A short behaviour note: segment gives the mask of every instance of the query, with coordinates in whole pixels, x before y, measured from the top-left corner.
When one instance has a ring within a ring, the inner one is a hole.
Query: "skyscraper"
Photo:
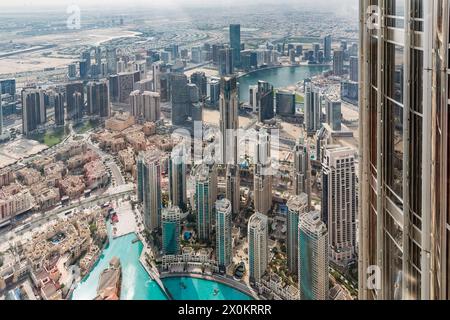
[[[344,73],[344,51],[342,50],[334,50],[333,57],[333,71],[334,75],[338,76],[342,76]]]
[[[231,264],[232,258],[232,210],[231,203],[228,199],[223,199],[216,202],[216,245],[216,256],[218,263],[219,267],[224,270]]]
[[[303,193],[306,193],[308,197],[308,207],[311,203],[311,192],[310,169],[310,155],[308,146],[304,144],[303,138],[294,146],[294,191],[297,196]]]
[[[142,120],[154,122],[159,120],[161,111],[160,102],[160,96],[159,92],[143,91],[136,90],[130,93],[130,97],[131,113],[137,120],[142,116]]]
[[[350,64],[349,68],[350,80],[354,82],[357,82],[359,77],[359,64],[358,57],[354,56],[351,56],[350,59]]]
[[[220,143],[222,164],[226,165],[226,197],[232,202],[232,213],[235,215],[240,212],[240,173],[238,163],[238,137],[237,137],[239,126],[238,103],[238,96],[237,81],[236,77],[222,77],[220,83],[220,101],[219,105],[220,115],[220,129],[221,139]]]
[[[160,98],[160,94],[156,92],[144,91],[142,95],[143,97],[143,111],[144,119],[147,121],[153,121],[151,122],[159,121],[161,116],[161,108],[160,103],[161,99]]]
[[[117,74],[117,55],[116,48],[108,48],[106,52],[107,71],[109,75],[116,74]]]
[[[109,84],[107,80],[103,80],[98,82],[89,82],[87,85],[87,112],[91,115],[96,115],[103,118],[108,118],[111,113],[111,108],[109,96]]]
[[[67,119],[78,120],[82,118],[84,110],[84,88],[82,82],[71,82],[66,85],[66,105]],[[75,97],[75,93],[78,93],[82,96],[80,97],[77,96],[77,101]]]
[[[328,125],[330,125],[331,129],[334,131],[341,131],[342,127],[341,125],[342,121],[341,106],[341,101],[331,98],[327,98],[325,102],[326,106],[326,120]]]
[[[254,203],[255,211],[266,215],[269,213],[272,207],[272,187],[271,150],[270,135],[263,129],[257,133],[257,140],[255,146],[255,156],[254,163],[255,161],[254,174]]]
[[[215,205],[217,198],[217,169],[215,165],[202,164],[197,168],[196,177],[196,193],[195,197],[196,201],[197,221],[197,227],[198,239],[203,242],[211,240],[212,227],[215,217]]]
[[[44,99],[45,92],[41,89],[23,89],[22,92],[22,129],[24,134],[26,135],[33,131],[37,129],[39,125],[46,123],[46,113]]]
[[[296,112],[296,100],[295,93],[291,91],[287,90],[278,90],[276,93],[276,113],[277,115],[286,116],[294,116]]]
[[[288,200],[287,205],[288,210],[287,217],[287,237],[286,241],[287,257],[287,265],[290,272],[298,276],[298,231],[299,221],[302,216],[303,215],[308,212],[308,196],[304,193],[294,196]]]
[[[187,207],[186,178],[186,163],[185,154],[186,150],[182,147],[175,147],[172,152],[169,162],[169,197],[172,205],[179,207],[184,213]]]
[[[248,224],[248,234],[247,232],[248,240],[249,272],[249,279],[251,283],[259,283],[266,271],[268,266],[269,255],[268,244],[268,220],[267,216],[256,211],[250,218]]]
[[[326,148],[325,149],[324,160],[322,167],[322,220],[326,225],[329,231],[330,249],[330,257],[337,264],[345,266],[350,262],[354,260],[356,252],[356,217],[357,213],[356,190],[355,152],[352,148],[346,147]]]
[[[232,55],[233,55],[233,59],[235,66],[240,67],[240,61],[241,41],[241,31],[240,24],[230,24],[229,30],[230,38],[230,46],[233,50]]]
[[[258,85],[257,100],[259,113],[258,120],[261,122],[272,119],[275,116],[274,111],[274,95],[273,86],[268,83],[269,82],[263,81],[258,81]]]
[[[300,300],[328,300],[329,283],[328,266],[329,266],[328,247],[328,235],[326,225],[320,219],[320,213],[316,211],[307,213],[300,218],[298,229],[298,255],[299,259],[298,266],[298,276],[300,296]]]
[[[229,76],[233,74],[234,74],[235,62],[234,54],[234,50],[233,48],[225,47],[219,51],[219,75],[222,76]]]
[[[191,83],[196,84],[199,89],[201,98],[204,99],[207,95],[207,78],[204,72],[196,72],[192,74],[190,78]]]
[[[54,95],[54,113],[55,125],[59,126],[63,126],[65,122],[65,114],[64,103],[65,99],[64,98],[64,94],[57,91]]]
[[[172,113],[172,125],[183,125],[187,119],[190,100],[190,98],[187,86],[188,82],[186,75],[179,73],[173,73],[170,75],[171,91]]]
[[[170,206],[172,207],[162,209],[161,219],[162,239],[162,250],[164,255],[176,255],[180,253],[180,232],[181,210],[175,206]]]
[[[324,57],[326,61],[331,61],[332,47],[332,40],[331,35],[328,35],[324,37]]]
[[[258,112],[258,101],[257,97],[258,91],[258,86],[256,85],[250,85],[249,88],[249,105],[251,106],[254,113]]]
[[[318,91],[312,86],[314,85],[310,82],[305,83],[305,97],[304,112],[305,118],[304,122],[306,131],[307,131],[308,135],[313,135],[320,129],[321,123],[321,108],[320,95]]]
[[[161,154],[157,149],[145,152],[141,152],[138,157],[137,162],[137,180],[138,200],[143,202],[143,214],[145,227],[151,231],[160,227],[161,223],[161,166],[160,162]]]
[[[449,23],[448,14],[449,2],[433,0],[405,1],[402,5],[393,0],[379,2],[379,19],[391,20],[392,28],[375,28],[372,20],[366,20],[368,10],[373,1],[360,1],[360,61],[360,162],[360,180],[359,251],[360,299],[450,299],[449,244],[450,234],[449,195],[449,113],[448,100],[449,42],[448,37]],[[370,277],[378,269],[379,281],[372,281]]]

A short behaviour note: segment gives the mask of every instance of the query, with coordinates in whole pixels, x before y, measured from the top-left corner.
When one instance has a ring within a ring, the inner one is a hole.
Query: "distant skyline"
[[[206,7],[212,7],[219,6],[223,7],[259,5],[263,4],[268,5],[270,4],[291,6],[299,9],[302,7],[322,9],[341,11],[356,10],[358,6],[357,0],[265,0],[227,0],[226,2],[218,0],[166,0],[162,1],[134,0],[129,0],[125,2],[121,0],[97,0],[94,2],[91,0],[16,0],[13,2],[0,2],[0,8],[17,9],[22,8],[26,10],[34,8],[45,8],[45,9],[66,7],[73,4],[88,8],[106,6],[109,8],[113,6],[118,8],[135,7],[152,7],[167,8]]]

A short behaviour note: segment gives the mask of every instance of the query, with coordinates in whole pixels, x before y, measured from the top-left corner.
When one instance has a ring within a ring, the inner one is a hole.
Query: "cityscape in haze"
[[[450,293],[450,202],[448,82],[450,0],[243,1],[137,1],[68,1],[44,0],[0,4],[0,123],[0,300],[447,300]]]

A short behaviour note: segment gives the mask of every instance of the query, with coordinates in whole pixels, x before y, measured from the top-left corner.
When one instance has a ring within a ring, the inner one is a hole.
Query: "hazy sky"
[[[13,0],[15,1],[0,0],[0,8],[23,8],[27,9],[34,8],[58,8],[74,4],[78,4],[81,8],[104,6],[110,8],[114,6],[124,7],[128,6],[151,7],[167,7],[208,6],[215,6],[220,5],[229,7],[231,6],[259,4],[284,4],[295,7],[300,8],[304,6],[320,8],[326,8],[330,10],[334,9],[339,10],[354,9],[358,2],[357,0]]]

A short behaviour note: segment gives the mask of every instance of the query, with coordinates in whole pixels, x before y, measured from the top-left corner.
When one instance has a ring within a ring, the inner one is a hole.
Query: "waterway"
[[[263,69],[246,74],[239,78],[239,86],[240,102],[249,102],[249,86],[256,85],[259,80],[268,81],[275,89],[279,88],[283,88],[294,85],[298,82],[303,80],[320,74],[324,71],[330,70],[329,66],[301,65],[297,66],[292,66],[272,68]]]
[[[213,281],[188,277],[174,277],[172,278],[168,278],[162,279],[163,284],[175,300],[252,300],[252,298],[245,294],[229,286]]]
[[[80,282],[74,291],[72,296],[72,300],[91,300],[95,298],[100,275],[103,270],[109,267],[110,260],[114,257],[119,257],[122,268],[122,283],[120,300],[167,300],[167,297],[154,280],[152,280],[141,264],[139,258],[143,249],[143,244],[139,241],[132,243],[136,238],[136,234],[130,234],[118,238],[110,239],[110,243],[103,251],[101,256],[96,264],[89,274]],[[251,298],[238,290],[226,285],[212,281],[187,277],[165,278],[162,281],[167,290],[175,300],[250,300]]]
[[[95,298],[100,275],[103,270],[109,267],[110,260],[114,257],[119,257],[122,269],[122,285],[120,299],[123,300],[166,300],[167,298],[156,282],[152,280],[142,265],[139,260],[140,255],[143,249],[143,245],[140,241],[133,243],[136,238],[136,234],[130,234],[125,236],[110,240],[110,242],[103,252],[99,260],[92,270],[78,286],[74,291],[72,297],[73,300],[91,300]]]

